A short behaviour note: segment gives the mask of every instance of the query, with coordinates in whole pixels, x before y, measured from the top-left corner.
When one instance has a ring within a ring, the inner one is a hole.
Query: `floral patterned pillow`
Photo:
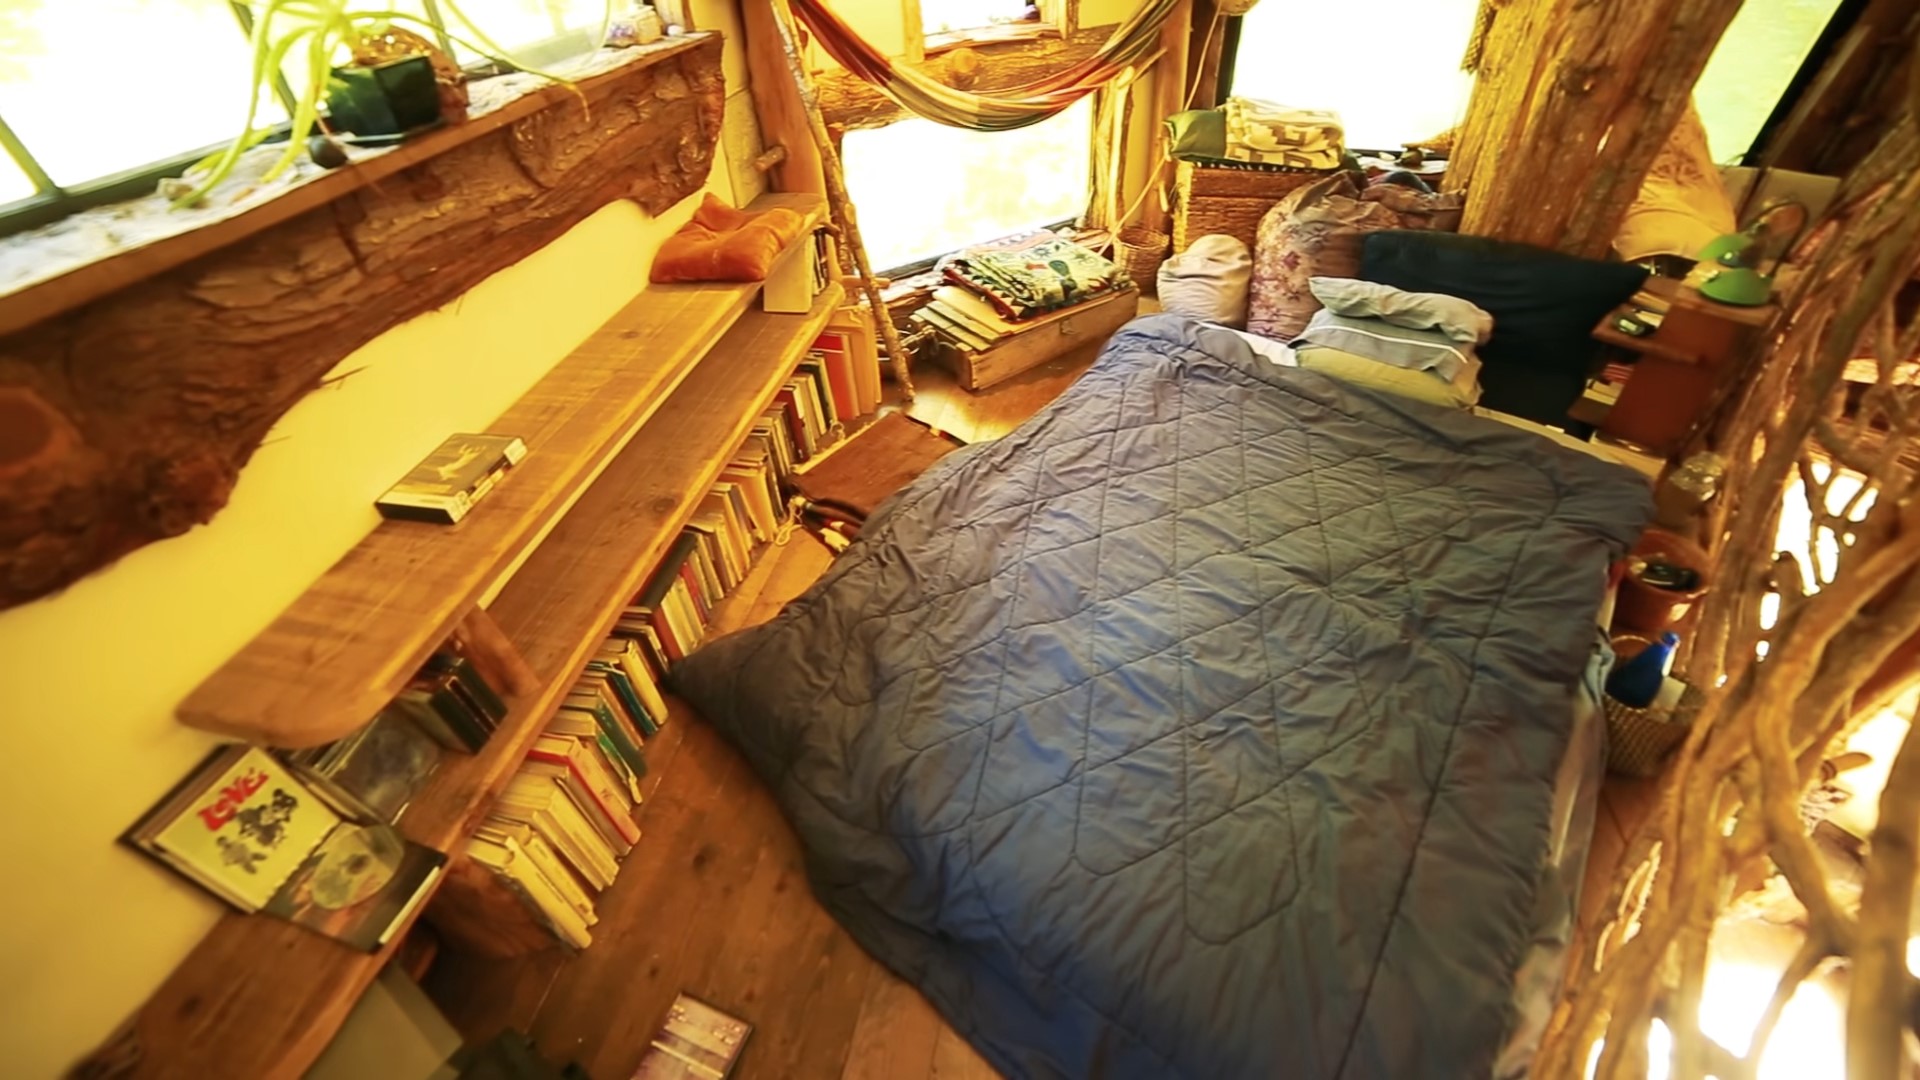
[[[1250,332],[1288,342],[1298,335],[1322,304],[1312,293],[1308,281],[1314,277],[1358,277],[1362,237],[1373,231],[1407,228],[1458,228],[1460,196],[1424,195],[1394,184],[1379,184],[1362,191],[1352,173],[1344,172],[1289,193],[1263,216],[1257,232],[1247,328]]]

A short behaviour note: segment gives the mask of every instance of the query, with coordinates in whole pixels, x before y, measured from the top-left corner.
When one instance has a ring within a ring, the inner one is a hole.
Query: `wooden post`
[[[827,188],[821,158],[813,140],[800,87],[805,74],[790,74],[784,44],[785,29],[774,4],[784,8],[784,0],[748,0],[740,5],[752,97],[761,128],[763,145],[784,147],[786,158],[770,168],[778,191],[827,195]]]
[[[1461,231],[1526,242],[1592,257],[1604,255],[1654,159],[1686,107],[1693,87],[1741,0],[1517,0],[1498,9],[1483,63],[1482,80],[1463,130],[1464,172],[1471,187]]]
[[[785,0],[759,5],[749,1],[747,8],[779,6],[772,14],[786,58],[790,82],[797,91],[814,149],[823,171],[829,208],[841,236],[843,257],[850,260],[872,308],[896,378],[907,402],[915,398],[908,355],[882,298],[857,225],[855,209],[848,194],[838,156],[801,57],[798,40]],[[793,160],[792,147],[789,143],[789,161]]]
[[[1182,0],[1168,16],[1160,31],[1161,56],[1153,68],[1151,126],[1146,159],[1149,169],[1145,201],[1138,220],[1142,225],[1162,234],[1171,234],[1171,211],[1164,194],[1169,170],[1164,167],[1167,150],[1164,120],[1184,108],[1187,80],[1188,43],[1192,30],[1193,0]]]

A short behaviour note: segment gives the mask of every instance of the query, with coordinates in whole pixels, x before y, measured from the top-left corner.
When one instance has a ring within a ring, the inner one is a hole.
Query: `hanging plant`
[[[395,72],[397,66],[408,65],[408,58],[395,56],[395,45],[411,40],[428,44],[408,28],[409,24],[430,34],[439,32],[431,23],[408,13],[383,9],[352,9],[350,0],[262,0],[252,5],[251,62],[248,104],[243,131],[228,145],[189,167],[180,179],[168,182],[172,190],[187,187],[171,200],[176,208],[195,205],[230,175],[244,154],[274,133],[274,127],[257,124],[261,98],[271,91],[290,57],[301,56],[307,64],[301,85],[293,86],[290,129],[286,147],[261,178],[268,182],[280,176],[301,154],[320,119],[322,101],[328,100],[330,82],[358,107],[378,108],[371,95],[387,93],[411,78],[417,84],[421,66]],[[562,82],[571,80],[517,63],[451,0],[439,0],[442,7],[470,30],[473,41],[451,34],[447,38],[499,64]],[[413,58],[445,72],[452,62],[442,54],[437,66],[432,51]],[[418,113],[407,113],[403,119],[418,119]]]

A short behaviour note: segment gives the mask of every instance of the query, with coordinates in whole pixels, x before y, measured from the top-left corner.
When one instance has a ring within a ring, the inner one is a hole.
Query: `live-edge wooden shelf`
[[[453,855],[485,815],[593,651],[696,508],[728,459],[845,297],[832,283],[807,314],[779,315],[750,310],[758,286],[655,287],[646,291],[521,400],[494,428],[523,434],[534,452],[462,525],[447,529],[387,522],[250,646],[266,654],[222,669],[188,699],[216,703],[221,692],[288,709],[308,708],[356,726],[372,715],[331,708],[326,695],[347,692],[369,701],[374,678],[403,678],[422,658],[464,619],[477,618],[503,634],[529,678],[508,694],[509,719],[478,754],[447,757],[400,823],[408,838]],[[315,1061],[406,932],[399,926],[384,950],[368,955],[269,915],[231,915],[224,917],[115,1038],[86,1062],[85,1075],[298,1077]],[[308,632],[324,638],[334,612],[351,619],[357,639],[344,648],[296,648],[286,636]],[[474,601],[509,567],[512,573],[486,613],[474,616]],[[773,195],[769,201],[819,215],[817,198]],[[302,660],[289,686],[270,686],[274,665]],[[424,596],[420,588],[459,588],[464,603]],[[264,732],[236,724],[233,733],[262,740]],[[415,581],[379,581],[403,568]],[[537,473],[543,440],[551,460]],[[610,371],[623,356],[631,373]],[[559,486],[539,497],[535,483]],[[485,565],[461,572],[462,559]]]
[[[755,285],[656,286],[645,290],[560,363],[488,429],[524,438],[530,453],[467,519],[454,526],[384,521],[255,638],[190,693],[176,708],[179,719],[190,726],[265,745],[294,748],[324,744],[358,729],[397,693],[480,598],[517,566],[701,359],[715,339],[742,316],[760,289]],[[824,207],[815,195],[768,195],[754,207],[788,206],[817,221]]]

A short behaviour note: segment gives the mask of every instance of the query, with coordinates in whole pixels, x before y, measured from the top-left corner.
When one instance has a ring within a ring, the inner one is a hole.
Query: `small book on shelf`
[[[440,762],[441,748],[430,735],[397,710],[384,710],[355,734],[320,747],[286,753],[285,760],[312,790],[341,814],[367,821],[395,823]]]
[[[510,469],[522,461],[528,452],[525,444],[519,437],[481,434],[458,434],[451,436],[375,501],[380,514],[389,518],[451,524],[461,521]]]
[[[235,745],[218,749],[187,780],[129,830],[123,839],[242,911],[272,914],[368,952],[380,950],[426,896],[445,866],[445,855],[410,841],[386,824],[362,825],[342,819],[281,763],[259,748]]]

